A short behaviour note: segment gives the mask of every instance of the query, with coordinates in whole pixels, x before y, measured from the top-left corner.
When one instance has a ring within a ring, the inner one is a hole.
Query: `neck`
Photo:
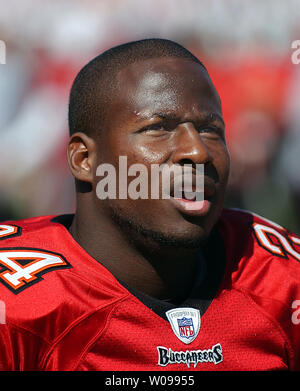
[[[70,229],[70,233],[79,244],[96,260],[104,266],[118,279],[133,289],[137,290],[159,299],[178,299],[186,297],[190,291],[195,273],[198,249],[173,248],[159,245],[151,240],[139,240],[138,235],[132,235],[135,239],[134,241],[129,239],[122,229],[110,218],[103,213],[99,216],[88,212],[80,206],[77,210]]]

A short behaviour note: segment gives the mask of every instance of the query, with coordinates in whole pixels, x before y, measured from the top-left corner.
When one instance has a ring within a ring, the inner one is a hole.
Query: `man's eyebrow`
[[[140,117],[136,120],[137,123],[140,122],[147,120],[155,119],[157,117],[163,120],[170,119],[178,119],[178,115],[177,117],[174,113],[166,113],[156,112],[158,113],[154,113],[149,115],[138,116]]]
[[[204,113],[200,115],[202,120],[205,122],[211,122],[220,121],[225,127],[225,123],[223,118],[220,114],[213,112],[209,112],[211,113]]]
[[[138,123],[147,120],[156,119],[154,118],[159,118],[163,120],[180,120],[179,116],[174,113],[170,112],[165,113],[159,112],[157,112],[152,114],[139,117],[136,121]],[[211,122],[220,121],[225,127],[225,123],[224,120],[220,114],[213,112],[206,112],[204,113],[200,113],[199,118],[202,121],[208,123],[213,123]]]

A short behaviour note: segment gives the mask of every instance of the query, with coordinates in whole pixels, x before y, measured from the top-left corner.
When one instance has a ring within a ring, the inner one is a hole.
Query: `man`
[[[2,323],[0,327],[0,365],[2,370],[269,370],[300,369],[298,310],[300,295],[299,284],[300,238],[275,224],[248,212],[222,209],[229,169],[229,155],[226,145],[220,99],[206,70],[200,61],[180,45],[167,40],[149,39],[130,43],[113,48],[94,59],[81,70],[72,87],[69,109],[70,138],[67,155],[70,168],[76,183],[77,204],[75,216],[46,216],[16,222],[10,221],[1,224],[0,295],[3,305]],[[153,165],[161,165],[192,168],[192,183],[194,191],[198,167],[204,167],[204,200],[186,197],[175,197],[175,177],[171,177],[169,199],[161,196],[165,183],[160,175],[159,198],[143,197],[134,199],[120,193],[122,181],[120,157],[125,157],[128,168],[137,163],[150,172]],[[104,175],[100,168],[104,165],[115,167],[118,197],[99,197],[98,184]]]

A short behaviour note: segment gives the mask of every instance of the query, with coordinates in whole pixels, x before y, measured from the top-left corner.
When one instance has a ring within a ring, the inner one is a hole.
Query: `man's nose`
[[[184,124],[180,124],[177,130],[176,146],[173,155],[173,164],[184,164],[189,163],[198,164],[205,164],[213,161],[213,157],[207,146],[201,137],[199,133],[195,127],[192,123],[186,123]]]

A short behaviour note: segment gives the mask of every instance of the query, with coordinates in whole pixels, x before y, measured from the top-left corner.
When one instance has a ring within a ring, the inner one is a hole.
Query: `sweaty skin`
[[[117,76],[118,90],[107,111],[106,123],[99,136],[89,137],[79,132],[71,137],[68,150],[68,159],[72,173],[78,180],[89,182],[92,188],[89,192],[77,193],[77,209],[70,231],[79,244],[97,260],[103,264],[120,280],[132,287],[155,297],[162,298],[188,294],[188,290],[192,279],[198,249],[209,235],[221,212],[229,173],[229,155],[226,145],[220,99],[205,69],[198,64],[189,60],[166,57],[137,62],[121,70]],[[185,212],[184,203],[173,199],[101,200],[97,198],[95,189],[99,179],[96,175],[97,166],[102,163],[109,163],[118,168],[119,156],[127,156],[128,166],[134,163],[141,163],[147,166],[149,173],[151,164],[205,164],[206,209],[201,212]]]

